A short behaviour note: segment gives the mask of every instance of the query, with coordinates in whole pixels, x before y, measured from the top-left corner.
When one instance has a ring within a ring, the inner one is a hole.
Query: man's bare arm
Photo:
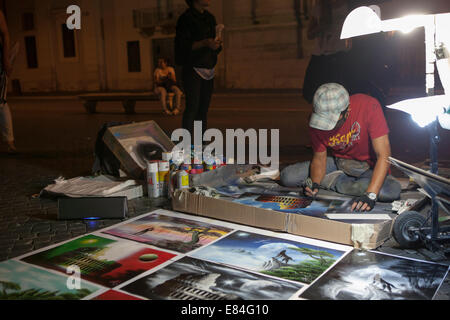
[[[315,183],[320,184],[326,173],[327,151],[323,151],[325,152],[315,152],[313,156],[313,158],[311,162],[310,173],[310,177],[313,183]],[[318,191],[318,189],[311,190],[308,186],[305,189],[307,195],[310,196],[314,196]]]
[[[372,140],[372,144],[377,157],[377,161],[374,170],[371,181],[368,187],[367,192],[372,192],[378,195],[382,187],[389,169],[390,165],[388,159],[391,155],[391,149],[389,140],[388,135],[386,135]]]
[[[389,169],[390,165],[388,159],[391,155],[391,150],[388,135],[386,135],[372,140],[372,145],[377,157],[377,161],[372,175],[371,181],[366,191],[369,193],[374,193],[378,195],[382,187]],[[362,204],[360,203],[359,204],[355,202],[352,206],[352,211],[356,208],[358,211],[358,206],[361,205],[359,211],[369,211],[373,209],[368,206],[367,203]]]

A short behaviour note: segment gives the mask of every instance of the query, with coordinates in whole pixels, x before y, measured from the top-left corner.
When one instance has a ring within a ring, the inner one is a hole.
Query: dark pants
[[[184,67],[182,77],[186,100],[186,107],[183,116],[182,127],[188,130],[193,136],[194,130],[194,121],[202,121],[203,134],[207,128],[207,115],[214,87],[214,79],[210,80],[205,80],[198,75],[192,67]]]

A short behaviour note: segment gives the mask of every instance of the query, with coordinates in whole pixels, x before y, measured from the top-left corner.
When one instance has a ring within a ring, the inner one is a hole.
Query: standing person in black
[[[216,38],[216,18],[205,9],[210,5],[211,0],[185,0],[189,7],[178,19],[176,30],[175,47],[175,59],[177,64],[183,66],[182,77],[186,99],[186,107],[183,116],[183,120],[182,127],[186,129],[193,135],[194,127],[194,121],[202,121],[203,133],[207,127],[207,115],[214,86],[215,67],[217,63],[217,57],[222,49],[222,43],[221,39]]]
[[[9,154],[16,154],[17,152],[14,141],[13,125],[10,108],[6,100],[8,78],[11,74],[12,68],[10,60],[10,37],[6,20],[2,11],[0,11],[0,132],[3,139],[7,144],[7,149]]]

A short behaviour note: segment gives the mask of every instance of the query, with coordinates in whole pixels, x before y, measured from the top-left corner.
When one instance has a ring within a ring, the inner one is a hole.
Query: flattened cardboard
[[[155,121],[147,121],[143,122],[111,127],[107,129],[103,137],[105,143],[120,162],[129,175],[138,179],[144,177],[146,168],[145,161],[136,151],[136,146],[139,144],[154,144],[159,146],[164,151],[171,151],[175,145],[158,125]]]
[[[286,232],[297,235],[328,241],[353,245],[351,238],[352,225],[350,224],[329,220],[296,214],[289,214],[289,222],[287,226]]]
[[[210,218],[232,222],[255,227],[277,231],[285,231],[288,218],[288,214],[281,212],[271,211],[243,205],[224,200],[212,198],[190,193],[185,191],[175,190],[172,200],[173,209],[179,211]]]
[[[327,241],[353,246],[357,248],[368,249],[374,249],[378,247],[390,237],[391,232],[392,220],[382,221],[374,221],[374,223],[358,224],[353,224],[307,216],[299,214],[293,214],[252,207],[232,202],[225,200],[212,198],[190,193],[185,190],[177,190],[173,193],[172,202],[173,210],[230,222],[281,232]]]

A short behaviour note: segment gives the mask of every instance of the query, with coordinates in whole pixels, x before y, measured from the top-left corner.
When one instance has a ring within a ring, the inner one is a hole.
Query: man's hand
[[[306,196],[314,198],[317,194],[319,191],[320,186],[316,183],[313,183],[311,179],[309,178],[305,181],[304,192]]]
[[[352,203],[351,211],[358,211],[362,212],[367,211],[371,211],[374,207],[376,202],[375,200],[371,200],[367,195],[363,195],[363,196],[356,197],[352,200],[353,204]]]
[[[306,196],[314,198],[317,194],[319,190],[318,188],[314,188],[312,189],[308,187],[305,187],[305,194]]]
[[[218,50],[222,45],[222,41],[213,39],[214,38],[209,38],[211,39],[205,39],[205,42],[206,46],[213,50]]]

